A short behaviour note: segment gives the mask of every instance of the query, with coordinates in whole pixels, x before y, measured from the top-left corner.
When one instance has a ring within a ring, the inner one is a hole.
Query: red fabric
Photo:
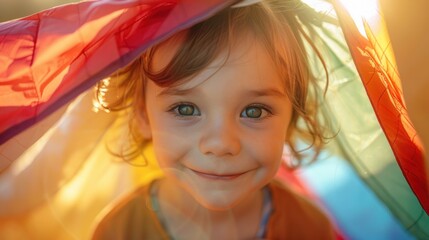
[[[388,140],[399,166],[403,173],[411,188],[419,200],[424,210],[429,214],[429,194],[428,177],[425,171],[424,158],[424,151],[421,143],[407,113],[403,96],[399,81],[395,81],[395,78],[385,70],[371,44],[371,42],[360,35],[353,21],[347,13],[337,1],[334,0],[337,14],[354,61],[377,117],[380,124]]]
[[[170,0],[166,1],[152,0],[105,0],[82,2],[50,9],[28,17],[0,24],[0,145],[12,137],[46,116],[90,87],[97,81],[108,76],[117,69],[126,65],[139,56],[148,46],[165,38],[173,33],[191,26],[235,1],[232,0]]]

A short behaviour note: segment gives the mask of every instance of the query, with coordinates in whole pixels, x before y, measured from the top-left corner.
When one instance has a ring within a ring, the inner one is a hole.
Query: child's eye
[[[200,116],[201,114],[197,107],[191,104],[179,104],[175,106],[170,110],[173,112],[177,115],[180,116]]]
[[[240,117],[246,118],[250,118],[259,119],[264,118],[270,115],[271,113],[266,107],[262,106],[251,106],[247,107],[241,112]]]

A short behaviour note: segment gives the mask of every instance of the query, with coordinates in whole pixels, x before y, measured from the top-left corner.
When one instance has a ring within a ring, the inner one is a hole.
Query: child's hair
[[[109,81],[119,81],[115,85],[121,89],[121,97],[115,101],[106,103],[101,93],[96,95],[104,109],[115,111],[131,107],[136,115],[144,108],[145,86],[148,79],[163,87],[168,87],[181,84],[205,68],[224,50],[231,51],[235,44],[239,44],[240,37],[252,36],[263,45],[275,64],[281,76],[285,82],[286,92],[292,104],[292,116],[285,141],[289,144],[292,153],[297,160],[302,159],[302,154],[295,146],[295,139],[301,139],[308,140],[318,154],[325,140],[323,128],[317,119],[317,111],[319,104],[315,92],[318,91],[315,78],[311,73],[304,44],[304,40],[310,45],[319,57],[326,71],[325,63],[305,32],[301,25],[308,15],[309,7],[297,0],[267,0],[250,6],[225,9],[214,16],[184,31],[185,39],[170,62],[162,70],[154,72],[152,66],[155,53],[163,43],[154,46],[146,51],[142,56],[127,67],[118,71]],[[136,129],[133,118],[130,123],[130,127],[134,142],[130,150],[120,154],[125,159],[131,159],[140,153],[147,143]],[[101,81],[98,86],[98,93],[103,92],[104,96],[106,85]],[[177,35],[173,35],[170,40],[174,41]],[[300,118],[304,124],[297,124]]]

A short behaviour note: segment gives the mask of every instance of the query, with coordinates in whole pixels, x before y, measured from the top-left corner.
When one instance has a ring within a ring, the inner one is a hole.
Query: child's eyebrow
[[[244,95],[255,97],[270,96],[279,97],[283,97],[287,95],[283,92],[273,88],[268,88],[266,89],[259,89],[247,90],[243,91],[243,95]],[[193,88],[189,89],[168,88],[163,90],[156,96],[163,96],[167,95],[174,96],[183,96],[193,92]]]
[[[192,88],[188,89],[183,89],[171,88],[167,88],[163,90],[158,94],[157,93],[158,98],[160,96],[170,95],[175,96],[181,96],[186,95],[192,92],[193,89]]]
[[[256,97],[266,96],[283,97],[287,95],[283,92],[273,88],[266,88],[268,89],[264,89],[250,90],[246,91],[246,96],[247,94]]]

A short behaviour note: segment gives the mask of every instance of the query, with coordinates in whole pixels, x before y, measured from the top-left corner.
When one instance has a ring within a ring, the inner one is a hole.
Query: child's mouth
[[[190,169],[193,172],[197,175],[204,178],[212,180],[231,180],[235,179],[244,174],[244,173],[223,174],[210,173],[202,172],[196,170]]]

